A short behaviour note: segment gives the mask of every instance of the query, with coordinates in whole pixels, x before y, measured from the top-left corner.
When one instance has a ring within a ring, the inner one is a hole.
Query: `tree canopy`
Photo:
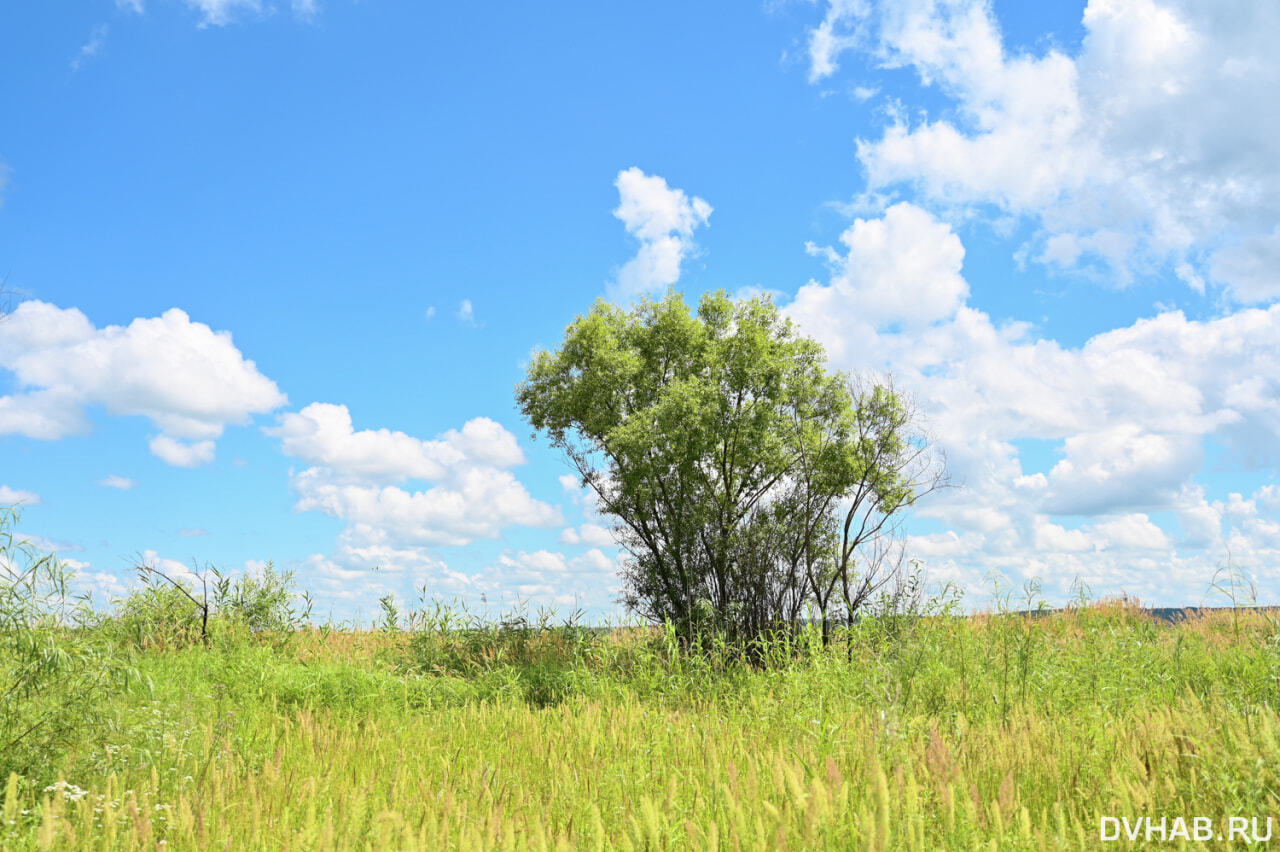
[[[855,551],[884,532],[885,522],[930,484],[919,476],[920,443],[912,441],[910,406],[889,385],[860,386],[826,368],[822,346],[800,334],[766,297],[735,301],[721,291],[703,297],[695,314],[674,291],[660,301],[643,300],[629,311],[601,300],[569,326],[559,350],[537,352],[516,394],[519,406],[532,425],[563,452],[615,524],[615,535],[631,555],[624,570],[624,603],[654,621],[670,620],[689,638],[709,628],[749,640],[781,625],[796,625],[810,603],[826,613],[837,589],[852,606],[867,564],[859,575]]]

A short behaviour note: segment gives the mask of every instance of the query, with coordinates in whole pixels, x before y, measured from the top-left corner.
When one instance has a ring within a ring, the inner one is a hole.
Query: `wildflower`
[[[88,791],[66,781],[59,781],[54,784],[48,786],[44,788],[44,792],[56,793],[61,792],[64,798],[69,801],[77,802],[87,795]]]

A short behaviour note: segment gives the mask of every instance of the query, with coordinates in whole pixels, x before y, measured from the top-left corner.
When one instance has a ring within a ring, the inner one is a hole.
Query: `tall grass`
[[[1128,601],[1087,602],[1061,613],[1035,612],[1033,588],[1020,614],[1006,598],[999,613],[963,618],[945,603],[906,612],[892,602],[824,644],[817,628],[770,638],[748,655],[711,636],[690,648],[669,629],[591,629],[518,607],[493,621],[434,603],[407,612],[385,605],[381,630],[308,627],[292,605],[291,576],[270,570],[195,588],[153,578],[103,616],[70,597],[59,564],[12,537],[1,538],[0,731],[10,745],[0,752],[0,847],[7,849],[814,849],[1093,849],[1105,817],[1280,817],[1280,625],[1268,611],[1237,609],[1203,613],[1177,625],[1158,622]]]
[[[1174,626],[1155,622],[1127,602],[1110,602],[1039,617],[1013,614],[866,618],[828,650],[813,636],[774,650],[768,666],[746,667],[727,653],[685,654],[672,636],[653,630],[593,631],[510,614],[503,624],[459,623],[456,614],[418,615],[417,628],[361,632],[294,628],[287,643],[246,631],[218,632],[210,645],[154,646],[138,651],[137,664],[155,686],[151,695],[130,686],[111,699],[106,726],[37,774],[10,777],[4,799],[5,848],[127,849],[165,847],[184,849],[794,848],[1092,848],[1102,815],[1274,816],[1280,808],[1280,642],[1274,620],[1259,612],[1211,613]]]

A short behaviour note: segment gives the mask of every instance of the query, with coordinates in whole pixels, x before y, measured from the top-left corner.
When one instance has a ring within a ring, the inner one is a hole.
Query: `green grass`
[[[725,649],[687,655],[660,631],[597,632],[509,624],[506,628],[352,632],[305,629],[279,633],[216,629],[210,642],[135,642],[130,661],[140,675],[115,688],[54,760],[33,763],[7,781],[0,844],[7,849],[470,849],[474,848],[699,849],[986,849],[1095,848],[1101,816],[1280,817],[1280,635],[1266,612],[1215,613],[1176,626],[1156,623],[1118,602],[1035,618],[1012,615],[866,619],[827,650],[811,637],[769,650],[765,667],[744,667]],[[104,640],[125,641],[107,621],[92,628]]]

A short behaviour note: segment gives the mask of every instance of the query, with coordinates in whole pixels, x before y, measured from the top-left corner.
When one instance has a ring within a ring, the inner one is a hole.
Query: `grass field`
[[[735,663],[725,648],[687,654],[660,630],[591,631],[513,623],[476,630],[420,623],[417,630],[340,631],[309,628],[256,632],[215,620],[207,646],[187,634],[129,632],[118,617],[87,629],[122,647],[133,676],[105,687],[82,723],[68,724],[57,744],[7,778],[0,845],[7,849],[775,849],[1038,849],[1098,847],[1102,817],[1185,818],[1210,817],[1221,832],[1231,817],[1257,818],[1258,837],[1280,816],[1280,642],[1275,617],[1259,612],[1218,612],[1175,625],[1153,621],[1125,603],[1099,603],[1048,616],[866,618],[827,650],[813,636],[769,648],[761,668]]]

